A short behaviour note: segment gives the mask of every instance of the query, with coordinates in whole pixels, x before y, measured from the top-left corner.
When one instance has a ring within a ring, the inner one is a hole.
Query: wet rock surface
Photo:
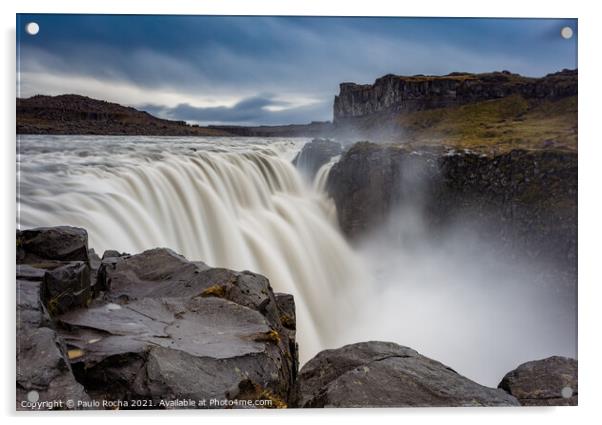
[[[313,178],[321,167],[330,161],[332,157],[342,154],[342,145],[329,139],[314,139],[310,142],[305,144],[301,150],[293,160],[293,164],[309,177]]]
[[[554,356],[545,359],[528,362],[521,365],[514,370],[505,375],[498,386],[518,399],[522,406],[576,406],[578,402],[578,365],[577,360],[558,356]]]
[[[67,400],[89,401],[89,397],[82,386],[75,378],[69,360],[66,346],[57,333],[52,315],[80,305],[86,305],[90,299],[90,283],[87,244],[87,234],[85,230],[71,227],[56,227],[17,231],[16,297],[17,301],[17,339],[16,343],[17,373],[16,383],[17,391],[16,409],[36,409],[73,409],[66,404]],[[38,404],[36,408],[35,403],[49,403],[49,405]]]
[[[66,226],[60,226],[56,227],[46,227],[17,231],[17,263],[32,264],[39,260],[76,261],[88,261],[87,238],[87,234],[84,229]]]
[[[451,406],[519,406],[518,400],[503,391],[482,386],[458,374],[447,366],[423,356],[411,349],[392,343],[374,341],[348,345],[338,349],[323,351],[301,368],[296,388],[296,402],[299,407],[420,407]]]
[[[137,255],[106,253],[101,261],[95,253],[87,254],[87,236],[84,229],[58,228],[29,231],[41,246],[28,242],[27,253],[35,251],[35,256],[21,255],[21,261],[32,261],[17,266],[18,318],[18,409],[33,389],[49,400],[119,400],[132,402],[131,407],[191,407],[167,404],[179,400],[205,400],[206,405],[198,404],[192,407],[253,407],[248,404],[210,405],[212,399],[222,402],[269,400],[275,408],[287,406],[298,367],[294,320],[294,300],[280,293],[278,303],[267,278],[253,273],[211,268],[201,262],[192,262],[168,249],[153,249]],[[73,234],[82,235],[87,261],[72,261],[71,248],[57,254],[61,231],[70,245]],[[90,269],[97,271],[96,283],[90,280]],[[52,239],[52,244],[45,240],[45,234]],[[44,247],[49,247],[49,253],[46,258]]]

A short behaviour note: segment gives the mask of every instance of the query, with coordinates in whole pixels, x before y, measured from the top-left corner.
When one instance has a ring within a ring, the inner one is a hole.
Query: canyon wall
[[[383,115],[402,112],[412,112],[429,109],[440,108],[504,97],[517,94],[526,98],[541,99],[555,99],[577,94],[577,70],[564,70],[541,78],[525,77],[505,71],[482,74],[454,73],[443,76],[401,76],[389,74],[377,79],[374,84],[357,84],[347,82],[340,84],[340,93],[335,97],[333,112],[334,123],[339,125],[349,123],[358,118],[373,115]]]
[[[344,233],[355,240],[377,228],[398,208],[408,207],[417,208],[434,233],[451,225],[460,230],[464,226],[481,229],[484,236],[492,238],[502,247],[517,255],[526,255],[534,259],[553,262],[570,275],[576,276],[577,242],[577,154],[572,152],[515,150],[507,153],[491,156],[474,153],[437,150],[413,151],[401,145],[380,145],[362,141],[352,146],[332,168],[327,183],[327,190],[336,203],[339,223]]]

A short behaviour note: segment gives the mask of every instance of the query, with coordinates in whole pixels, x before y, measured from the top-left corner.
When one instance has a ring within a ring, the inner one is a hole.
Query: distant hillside
[[[134,108],[78,95],[68,94],[69,95],[49,96],[39,95],[24,99],[18,98],[16,102],[17,134],[87,134],[110,135],[157,135],[180,136],[226,136],[230,134],[224,130],[189,125],[183,121],[174,121],[157,118],[146,112],[140,111]]]
[[[209,125],[207,128],[225,131],[234,135],[248,137],[333,137],[335,136],[333,123],[329,121],[317,121],[306,124],[297,124],[281,125],[265,126],[267,125],[247,127],[249,126],[221,125]]]

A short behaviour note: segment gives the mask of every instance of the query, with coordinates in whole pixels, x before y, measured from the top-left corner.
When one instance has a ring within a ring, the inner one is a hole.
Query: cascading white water
[[[476,381],[495,387],[504,374],[522,362],[552,355],[576,356],[575,292],[563,295],[555,285],[537,285],[538,268],[514,258],[487,254],[494,241],[480,239],[477,227],[472,234],[452,227],[435,238],[430,236],[418,205],[401,205],[377,231],[357,243],[358,257],[338,232],[335,205],[323,194],[328,174],[336,159],[320,168],[312,185],[290,163],[306,139],[271,139],[63,136],[20,136],[18,147],[18,227],[68,224],[88,229],[90,245],[101,254],[106,248],[135,253],[159,246],[171,248],[189,259],[238,270],[246,269],[267,275],[275,290],[294,294],[296,302],[298,336],[302,363],[322,349],[365,340],[388,340],[407,345],[450,366]]]
[[[306,183],[290,161],[306,140],[291,139],[263,140],[227,138],[96,137],[22,136],[19,141],[19,203],[18,226],[24,228],[65,224],[87,228],[89,235],[89,245],[100,253],[107,249],[136,253],[157,246],[168,247],[192,260],[201,260],[212,266],[251,270],[268,276],[275,290],[294,294],[296,300],[298,328],[302,361],[336,340],[336,335],[347,315],[346,295],[353,286],[365,279],[362,265],[338,231],[334,218],[334,205],[321,194],[330,163],[320,171],[315,187]]]

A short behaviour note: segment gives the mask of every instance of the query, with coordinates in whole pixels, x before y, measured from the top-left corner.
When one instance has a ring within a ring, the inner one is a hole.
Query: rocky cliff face
[[[351,123],[355,119],[372,115],[384,115],[402,112],[411,112],[452,106],[515,95],[520,95],[526,98],[544,99],[556,99],[577,94],[577,70],[565,70],[539,78],[528,78],[505,71],[485,74],[454,73],[444,76],[401,76],[390,74],[377,79],[374,84],[362,85],[351,83],[341,83],[339,95],[335,96],[333,114],[334,123],[340,126]]]
[[[321,139],[314,139],[310,142],[305,144],[299,153],[295,157],[292,162],[298,169],[312,179],[323,165],[329,162],[334,157],[340,154],[342,150],[342,146],[338,143],[328,139]]]
[[[515,150],[508,153],[490,156],[473,153],[438,150],[416,152],[401,145],[379,145],[362,141],[352,146],[332,168],[327,183],[327,190],[336,203],[339,223],[344,233],[353,238],[361,237],[385,221],[396,206],[408,205],[417,208],[434,233],[448,224],[477,226],[501,245],[518,255],[527,254],[530,258],[551,261],[562,266],[567,273],[576,276],[577,240],[577,154],[568,152]]]

